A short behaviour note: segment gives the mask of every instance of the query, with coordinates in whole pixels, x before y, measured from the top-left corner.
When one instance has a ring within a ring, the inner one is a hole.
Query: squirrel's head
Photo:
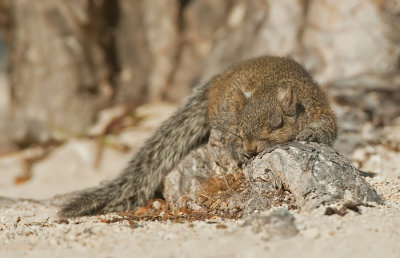
[[[304,112],[304,108],[298,101],[296,94],[290,81],[283,82],[285,83],[280,83],[277,87],[271,88],[267,92],[265,88],[259,92],[254,92],[239,114],[239,135],[243,141],[243,149],[250,155],[254,155],[264,150],[267,145],[286,142],[293,140],[299,132],[299,128],[297,120],[299,115]]]

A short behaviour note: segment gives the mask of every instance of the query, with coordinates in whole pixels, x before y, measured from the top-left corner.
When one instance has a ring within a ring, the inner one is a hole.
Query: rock
[[[250,227],[253,232],[257,233],[262,235],[263,240],[278,239],[282,239],[292,237],[298,234],[299,231],[296,226],[294,217],[287,209],[283,208],[279,208],[274,210],[268,215],[253,214],[246,219],[243,225],[245,227]]]
[[[233,216],[249,215],[255,210],[267,210],[274,206],[278,206],[284,203],[291,207],[297,207],[303,210],[309,210],[327,203],[333,203],[344,200],[357,203],[372,202],[382,203],[382,199],[372,187],[365,181],[360,172],[350,162],[327,146],[314,143],[292,142],[272,147],[259,154],[250,162],[242,168],[234,161],[229,158],[221,143],[218,143],[219,133],[213,130],[209,143],[188,154],[171,173],[167,175],[164,184],[164,196],[173,208],[200,206],[202,208],[214,210]]]
[[[373,188],[367,183],[360,173],[350,162],[327,146],[313,143],[292,142],[275,147],[270,150],[266,150],[253,160],[243,171],[247,178],[256,182],[265,177],[266,172],[273,173],[276,178],[279,178],[286,189],[290,191],[294,196],[298,207],[307,210],[315,208],[324,203],[332,203],[342,200],[358,202],[376,202],[380,203],[383,201]]]

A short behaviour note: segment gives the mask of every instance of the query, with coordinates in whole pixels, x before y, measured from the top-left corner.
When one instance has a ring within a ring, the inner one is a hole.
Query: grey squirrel
[[[246,162],[248,158],[260,152],[268,145],[296,140],[317,142],[332,145],[337,135],[336,119],[329,105],[326,95],[312,77],[300,64],[289,58],[265,56],[238,63],[229,68],[206,83],[197,87],[191,96],[186,99],[181,107],[157,129],[136,154],[125,169],[118,177],[103,185],[78,192],[74,197],[62,205],[58,215],[65,217],[72,217],[116,211],[128,210],[141,205],[154,196],[165,176],[191,150],[207,142],[211,129],[220,130],[223,136],[222,141],[234,159],[240,162]]]

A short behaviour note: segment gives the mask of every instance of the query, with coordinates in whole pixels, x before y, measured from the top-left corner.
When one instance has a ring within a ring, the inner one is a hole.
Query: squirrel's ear
[[[293,91],[291,84],[286,86],[282,86],[278,88],[277,97],[278,100],[281,105],[284,114],[287,115],[291,116],[296,114],[296,110],[297,98]]]
[[[242,91],[242,93],[245,97],[246,99],[250,99],[252,96],[252,92],[250,91]]]

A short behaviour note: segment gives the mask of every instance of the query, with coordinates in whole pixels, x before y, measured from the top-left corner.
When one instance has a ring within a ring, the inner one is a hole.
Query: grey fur
[[[72,217],[97,214],[102,212],[119,211],[129,209],[142,204],[147,200],[153,196],[159,187],[165,175],[192,149],[207,141],[210,130],[207,114],[208,98],[208,84],[196,87],[195,91],[175,113],[161,125],[161,126],[146,142],[129,163],[125,170],[116,178],[104,185],[84,190],[75,195],[71,200],[62,206],[59,215],[63,217]]]

